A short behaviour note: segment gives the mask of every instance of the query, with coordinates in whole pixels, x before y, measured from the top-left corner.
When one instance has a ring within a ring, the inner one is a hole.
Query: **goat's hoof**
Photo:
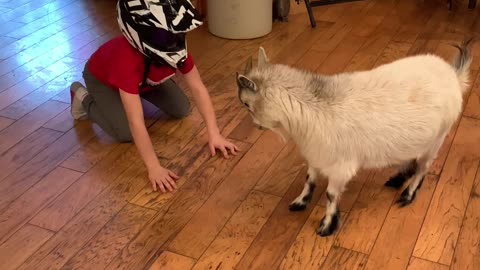
[[[316,231],[316,233],[322,237],[326,237],[332,235],[338,229],[339,225],[339,216],[338,212],[331,217],[331,221],[327,224],[325,221],[325,215],[322,219],[320,223],[321,224],[319,228]]]
[[[289,206],[289,210],[292,211],[301,211],[305,210],[307,205],[305,204],[307,203],[294,202],[296,201],[292,202]]]
[[[406,181],[405,176],[401,175],[402,174],[397,174],[389,179],[384,185],[388,187],[391,187],[395,189],[400,189]]]
[[[411,196],[409,193],[409,188],[407,187],[401,194],[400,198],[397,201],[397,203],[401,206],[399,207],[404,207],[412,203],[415,197],[415,191]]]

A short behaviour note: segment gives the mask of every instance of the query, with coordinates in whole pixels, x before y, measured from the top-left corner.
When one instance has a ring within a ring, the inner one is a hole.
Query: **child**
[[[215,156],[215,149],[219,149],[227,159],[229,150],[235,156],[239,149],[221,135],[217,126],[214,110],[207,90],[202,81],[191,56],[186,51],[185,33],[194,29],[202,24],[201,18],[189,0],[159,0],[155,1],[139,0],[119,0],[117,4],[117,19],[123,35],[112,39],[104,44],[94,53],[86,64],[83,73],[86,87],[75,81],[71,86],[72,105],[71,112],[74,119],[90,119],[96,123],[108,134],[121,142],[129,142],[133,140],[141,156],[148,171],[148,176],[154,191],[158,188],[163,192],[176,190],[175,180],[179,178],[175,173],[161,166],[156,155],[145,125],[140,97],[143,98],[161,109],[172,118],[185,118],[190,112],[190,105],[187,97],[171,78],[179,70],[192,92],[198,108],[207,126],[211,154]]]

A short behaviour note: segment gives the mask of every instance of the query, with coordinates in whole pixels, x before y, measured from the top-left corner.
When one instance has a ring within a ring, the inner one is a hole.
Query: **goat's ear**
[[[247,62],[244,70],[244,74],[248,74],[251,71],[252,67],[252,57],[250,56],[247,60]]]
[[[269,62],[268,58],[265,51],[263,47],[259,47],[258,56],[258,67],[261,67],[267,65]]]
[[[237,72],[236,75],[236,79],[239,90],[244,89],[248,89],[254,91],[256,91],[257,90],[256,85],[254,82],[245,76]]]

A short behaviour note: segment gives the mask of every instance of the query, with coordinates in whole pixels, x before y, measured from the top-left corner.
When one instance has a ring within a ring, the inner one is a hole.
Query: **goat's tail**
[[[473,42],[473,38],[470,38],[462,43],[461,45],[452,45],[458,49],[459,49],[459,53],[456,57],[453,62],[453,66],[455,69],[462,89],[462,93],[466,92],[469,87],[470,81],[470,66],[472,62],[472,57],[470,52],[469,45]]]

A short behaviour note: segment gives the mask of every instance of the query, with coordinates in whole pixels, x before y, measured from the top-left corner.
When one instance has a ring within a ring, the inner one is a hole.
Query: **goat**
[[[285,139],[288,135],[295,143],[308,164],[307,178],[302,192],[289,206],[289,211],[303,211],[310,201],[316,185],[317,176],[321,173],[328,178],[326,212],[316,232],[323,237],[333,234],[339,226],[338,202],[348,182],[361,168],[373,169],[399,165],[398,173],[386,181],[385,185],[399,190],[408,179],[412,178],[410,185],[403,190],[397,203],[402,207],[412,203],[427,171],[448,133],[461,114],[463,97],[469,86],[469,69],[472,59],[468,47],[471,39],[458,46],[459,52],[452,64],[433,54],[424,54],[402,58],[366,71],[346,72],[333,75],[324,75],[281,64],[270,63],[264,49],[260,47],[258,53],[258,65],[252,68],[252,56],[248,60],[243,74],[236,72],[236,83],[239,101],[245,106],[257,127],[275,132]]]

